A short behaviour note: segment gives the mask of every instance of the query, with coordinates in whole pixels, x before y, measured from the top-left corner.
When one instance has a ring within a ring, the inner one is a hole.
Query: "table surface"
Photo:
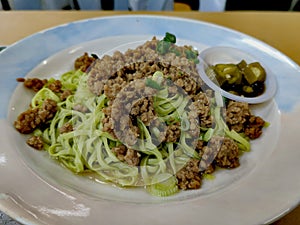
[[[193,12],[189,11],[175,12],[129,12],[107,11],[2,11],[0,14],[0,46],[4,46],[9,45],[23,38],[36,32],[56,26],[65,23],[89,18],[125,14],[137,14],[141,13],[145,14],[175,16],[205,21],[228,27],[252,36],[259,39],[277,49],[289,57],[298,64],[300,64],[299,44],[300,36],[300,12],[214,12]],[[300,224],[300,205],[298,207],[272,225],[296,225]],[[0,213],[0,225],[3,218],[7,223],[7,216]],[[17,224],[10,220],[7,224]]]

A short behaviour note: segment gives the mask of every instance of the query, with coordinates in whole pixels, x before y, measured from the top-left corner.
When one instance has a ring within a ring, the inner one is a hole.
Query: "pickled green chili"
[[[242,60],[236,64],[232,63],[224,64],[222,63],[211,66],[209,69],[214,71],[215,78],[213,77],[218,83],[221,88],[233,94],[249,97],[254,97],[259,95],[263,93],[265,87],[264,83],[266,79],[266,72],[262,65],[258,62],[254,62],[249,64],[244,60]]]

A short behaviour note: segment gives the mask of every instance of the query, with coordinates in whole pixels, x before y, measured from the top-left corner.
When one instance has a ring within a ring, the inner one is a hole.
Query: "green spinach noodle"
[[[75,69],[61,75],[59,79],[42,80],[37,78],[19,79],[26,86],[36,91],[31,101],[30,108],[19,115],[14,124],[15,128],[22,134],[32,134],[26,143],[39,150],[46,150],[51,157],[76,174],[93,173],[100,180],[113,183],[123,187],[145,186],[147,191],[153,195],[163,197],[171,195],[181,190],[200,188],[203,179],[212,177],[213,172],[219,168],[231,169],[239,166],[239,158],[243,152],[250,151],[250,140],[258,138],[267,124],[263,119],[252,114],[247,103],[241,103],[225,99],[217,93],[210,90],[203,84],[195,71],[198,52],[190,46],[175,46],[176,37],[166,32],[166,37],[160,41],[155,38],[134,50],[129,50],[125,53],[116,52],[113,56],[105,56],[100,59],[94,55],[90,56],[86,53],[75,61]],[[141,52],[149,56],[137,59],[133,58]],[[171,64],[176,61],[180,63],[177,65]],[[106,60],[112,61],[110,65]],[[101,77],[96,76],[107,73]]]

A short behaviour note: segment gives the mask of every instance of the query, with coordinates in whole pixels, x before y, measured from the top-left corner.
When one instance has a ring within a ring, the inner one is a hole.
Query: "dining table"
[[[300,55],[299,51],[300,45],[300,12],[248,11],[203,12],[197,11],[134,11],[103,11],[98,10],[90,11],[66,10],[56,11],[16,11],[0,11],[0,46],[4,47],[9,46],[37,32],[59,25],[81,20],[99,17],[134,14],[160,15],[172,17],[177,17],[190,19],[207,22],[223,26],[238,31],[256,38],[277,49],[299,65],[300,65]],[[272,223],[272,225],[295,225],[300,224],[300,206],[292,205],[288,211],[282,214],[278,220]],[[6,224],[13,225],[19,223],[0,211],[0,224]],[[300,199],[297,199],[296,202],[300,203]]]

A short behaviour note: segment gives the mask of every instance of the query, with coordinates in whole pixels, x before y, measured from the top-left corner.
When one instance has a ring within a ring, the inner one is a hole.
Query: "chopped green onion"
[[[171,43],[176,43],[176,36],[175,35],[168,32],[167,31],[163,40],[164,41]]]
[[[189,59],[193,59],[197,58],[198,54],[197,51],[191,50],[192,49],[189,49],[185,50],[186,57]]]
[[[205,132],[205,133],[203,137],[203,141],[208,142],[212,137],[214,133],[214,129],[210,128]]]
[[[165,37],[164,36],[163,40],[159,41],[157,45],[156,50],[157,52],[163,55],[164,54],[165,54],[170,51],[171,44],[177,43],[176,42],[176,36],[170,33],[166,32]]]
[[[33,133],[33,136],[42,136],[43,134],[43,132],[39,129],[35,129]]]
[[[99,59],[98,55],[93,53],[90,55],[95,59]]]
[[[162,197],[166,197],[174,194],[178,192],[177,180],[174,176],[174,175],[167,173],[156,174],[152,179],[152,184],[147,186],[147,191],[151,194],[155,196]]]
[[[170,52],[175,54],[176,56],[180,56],[181,54],[181,52],[177,49],[173,47],[171,47],[170,50]]]
[[[160,90],[161,88],[162,87],[158,84],[160,83],[158,83],[152,79],[151,78],[147,78],[145,81],[146,86],[150,87],[154,89]]]
[[[171,44],[170,42],[162,41],[164,40],[160,41],[159,41],[157,45],[156,49],[158,53],[163,55],[167,53],[168,52],[171,45]]]
[[[162,84],[164,77],[163,73],[160,71],[156,71],[153,75],[153,80],[156,81],[160,86]]]

